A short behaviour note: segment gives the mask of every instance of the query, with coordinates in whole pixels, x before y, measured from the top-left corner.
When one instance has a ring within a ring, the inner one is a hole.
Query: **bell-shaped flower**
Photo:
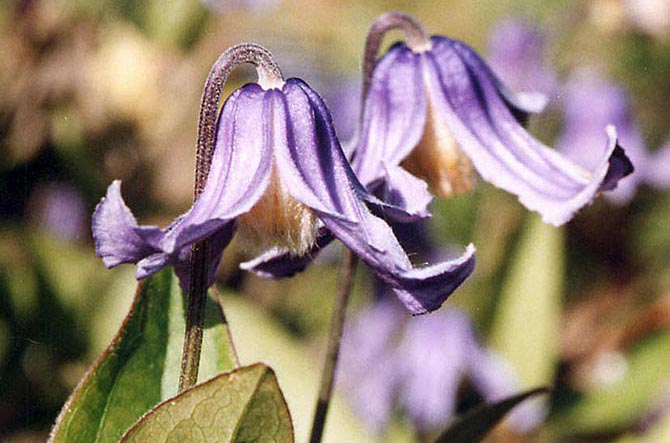
[[[139,226],[121,198],[119,182],[114,182],[93,216],[93,230],[97,253],[108,267],[123,263],[137,263],[137,278],[143,278],[168,265],[174,266],[184,288],[188,285],[188,258],[191,245],[206,238],[210,238],[210,285],[223,251],[236,231],[243,245],[260,250],[281,248],[294,257],[302,257],[325,237],[337,237],[367,264],[389,286],[412,313],[419,314],[437,309],[471,272],[474,266],[474,249],[471,245],[459,259],[415,269],[386,222],[371,212],[367,205],[399,214],[400,210],[383,203],[370,195],[356,178],[334,132],[330,114],[319,95],[301,80],[293,78],[263,87],[253,82],[235,91],[224,104],[218,120],[215,150],[205,187],[189,211],[165,229]]]
[[[486,181],[517,196],[527,208],[539,212],[545,222],[560,225],[570,220],[578,210],[592,201],[600,191],[613,189],[621,178],[632,172],[632,165],[618,144],[614,127],[602,128],[602,143],[606,148],[594,169],[589,172],[533,138],[521,124],[528,112],[540,109],[543,103],[514,95],[506,89],[474,50],[460,41],[438,36],[428,37],[424,35],[394,45],[377,63],[372,74],[365,103],[362,128],[352,164],[362,183],[378,183],[377,189],[387,186],[396,197],[395,202],[411,201],[417,189],[416,181],[406,179],[409,173],[426,181],[434,195],[444,197],[467,191],[472,187],[475,170]]]

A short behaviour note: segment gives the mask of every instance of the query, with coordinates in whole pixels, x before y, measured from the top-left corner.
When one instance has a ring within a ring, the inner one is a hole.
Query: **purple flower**
[[[300,259],[325,237],[335,236],[360,257],[396,294],[412,313],[419,314],[437,309],[471,272],[474,265],[474,249],[471,245],[459,259],[421,268],[414,268],[387,224],[368,209],[367,203],[378,211],[402,212],[369,195],[356,178],[336,138],[330,115],[321,98],[303,81],[293,78],[264,88],[254,82],[236,90],[225,103],[219,117],[215,149],[205,188],[190,210],[166,228],[139,226],[121,198],[119,181],[114,182],[94,213],[93,229],[97,253],[108,267],[124,263],[137,263],[137,279],[146,277],[167,265],[173,265],[183,287],[188,285],[188,258],[191,244],[210,237],[210,285],[223,252],[235,231],[241,238],[241,243],[258,250],[281,249]]]
[[[75,241],[85,232],[87,223],[87,209],[83,198],[79,191],[72,185],[64,183],[53,183],[39,187],[30,198],[29,207],[29,216],[53,235],[66,241]]]
[[[524,20],[514,19],[506,19],[497,23],[490,34],[487,49],[487,60],[493,71],[500,79],[514,91],[535,92],[550,95],[556,90],[556,75],[546,62],[545,58],[545,37],[539,29]]]
[[[601,78],[590,72],[583,72],[572,77],[565,88],[563,107],[565,118],[565,127],[557,141],[557,148],[581,166],[590,169],[596,167],[603,154],[602,143],[603,137],[601,128],[606,125],[616,125],[618,137],[626,148],[626,154],[636,166],[636,173],[620,184],[617,189],[607,195],[612,202],[622,204],[628,202],[634,195],[639,185],[645,183],[658,188],[668,187],[670,180],[667,172],[670,168],[670,148],[662,149],[654,154],[648,154],[642,136],[634,121],[630,99],[622,88]]]
[[[428,432],[443,429],[455,414],[459,387],[467,379],[486,401],[496,401],[518,391],[518,382],[508,365],[499,356],[479,345],[468,315],[456,310],[444,309],[424,317],[407,318],[392,299],[377,302],[348,327],[343,338],[340,380],[352,402],[354,408],[372,431],[380,432],[387,426],[395,405],[404,411],[418,430]],[[542,419],[543,411],[535,405],[521,409],[510,416],[509,425],[520,431],[536,426]]]
[[[434,194],[445,197],[471,189],[475,169],[483,179],[519,197],[520,202],[530,209],[539,212],[545,222],[560,225],[570,220],[580,208],[590,203],[600,191],[613,189],[621,178],[632,172],[632,165],[617,142],[615,128],[607,128],[608,143],[601,159],[591,173],[566,159],[528,134],[518,120],[524,120],[528,112],[538,108],[541,103],[526,103],[506,90],[484,62],[470,47],[459,41],[437,36],[394,45],[375,67],[365,104],[362,130],[352,164],[362,183],[373,183],[370,190],[388,187],[396,197],[395,202],[413,202],[413,196],[420,194],[418,179],[409,180],[409,173],[426,181]]]

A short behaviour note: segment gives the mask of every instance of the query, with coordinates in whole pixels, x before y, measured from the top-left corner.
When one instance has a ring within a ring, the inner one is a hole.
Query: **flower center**
[[[313,211],[303,204],[294,199],[288,192],[274,166],[268,187],[261,198],[250,211],[237,218],[238,236],[249,252],[257,253],[265,251],[274,247],[282,247],[286,248],[295,255],[304,255],[316,241],[317,233],[317,218]]]
[[[454,194],[466,193],[472,189],[474,179],[471,162],[463,153],[446,123],[435,116],[435,112],[432,102],[428,98],[426,122],[422,136],[417,145],[400,165],[414,175],[423,179],[427,182],[433,194],[439,197],[447,198]]]

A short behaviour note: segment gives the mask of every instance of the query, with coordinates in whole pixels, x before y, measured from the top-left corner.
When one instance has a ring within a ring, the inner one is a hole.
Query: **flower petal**
[[[402,381],[399,396],[399,400],[418,428],[424,431],[431,431],[443,426],[455,413],[458,388],[466,368],[467,357],[472,344],[471,337],[472,333],[468,318],[460,312],[446,309],[431,315],[407,321],[403,338],[398,349],[399,356],[398,363]]]
[[[279,143],[275,146],[279,173],[287,187],[295,198],[313,209],[328,229],[373,269],[381,279],[398,292],[406,306],[415,314],[422,314],[438,308],[472,271],[474,264],[474,248],[470,247],[460,259],[420,269],[413,269],[410,260],[399,244],[390,227],[381,219],[372,214],[361,199],[362,187],[353,173],[335,136],[328,112],[319,96],[300,80],[290,79],[284,86],[288,115],[290,122],[286,145]]]
[[[272,140],[271,131],[272,119],[264,99],[266,93],[258,84],[249,84],[234,92],[225,103],[219,119],[216,146],[206,185],[201,195],[181,221],[168,233],[161,245],[164,250],[171,253],[213,234],[236,217],[250,210],[263,194],[268,185],[272,167]]]
[[[274,248],[249,261],[240,264],[241,269],[252,272],[263,278],[280,278],[292,276],[299,272],[303,271],[316,257],[320,251],[331,243],[336,238],[327,228],[320,229],[315,243],[307,253],[301,256],[297,256],[291,253],[284,248]]]
[[[92,220],[92,229],[95,245],[96,255],[102,258],[103,262],[108,269],[123,263],[136,263],[140,260],[160,250],[157,246],[162,234],[158,227],[144,226],[140,227],[132,213],[123,200],[120,189],[121,181],[115,180],[108,188],[106,195],[97,206],[94,212]]]
[[[359,137],[352,165],[360,181],[366,186],[385,176],[382,164],[398,165],[409,153],[421,138],[426,119],[426,100],[419,58],[406,45],[396,45],[377,63],[365,102],[362,132]]]
[[[582,207],[590,203],[599,191],[612,188],[618,179],[632,172],[630,163],[616,143],[613,130],[608,130],[609,146],[597,169],[590,174],[533,138],[518,123],[501,98],[489,73],[482,70],[471,60],[479,60],[479,56],[463,43],[443,38],[433,37],[433,50],[426,53],[424,68],[430,96],[440,115],[480,174],[487,181],[518,196],[521,203],[530,209],[538,211],[545,222],[560,225],[566,222]]]
[[[384,212],[390,215],[396,220],[402,222],[410,222],[432,217],[427,206],[432,202],[433,197],[428,190],[428,186],[426,182],[414,176],[400,167],[383,164],[385,175],[381,187],[376,191],[380,198],[386,205],[381,207],[382,211],[386,207],[390,208]],[[401,212],[393,211],[394,208],[401,208]]]

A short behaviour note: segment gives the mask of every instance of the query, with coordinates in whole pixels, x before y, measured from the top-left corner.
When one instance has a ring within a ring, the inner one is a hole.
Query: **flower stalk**
[[[256,67],[260,85],[275,86],[283,82],[283,76],[271,53],[264,48],[255,44],[244,43],[229,48],[219,57],[212,67],[206,80],[201,100],[196,147],[196,159],[194,193],[194,202],[198,199],[205,187],[216,143],[217,119],[222,92],[229,75],[240,64],[249,63]],[[186,326],[179,381],[179,393],[193,386],[197,383],[202,343],[208,283],[210,244],[209,240],[205,239],[194,244],[191,250],[190,267],[190,280],[187,298],[187,311]],[[224,309],[220,308],[225,321]]]
[[[395,29],[401,30],[405,36],[407,45],[414,50],[419,52],[430,48],[430,37],[423,27],[415,18],[408,14],[395,11],[386,13],[378,17],[371,26],[366,37],[364,53],[363,68],[362,100],[364,109],[365,98],[368,92],[373,72],[377,62],[377,56],[383,38],[388,31]]]
[[[335,376],[347,306],[352,289],[357,259],[351,250],[345,249],[343,253],[338,280],[338,287],[332,317],[325,361],[323,366],[321,382],[310,437],[310,443],[317,443],[321,442],[333,389]]]

